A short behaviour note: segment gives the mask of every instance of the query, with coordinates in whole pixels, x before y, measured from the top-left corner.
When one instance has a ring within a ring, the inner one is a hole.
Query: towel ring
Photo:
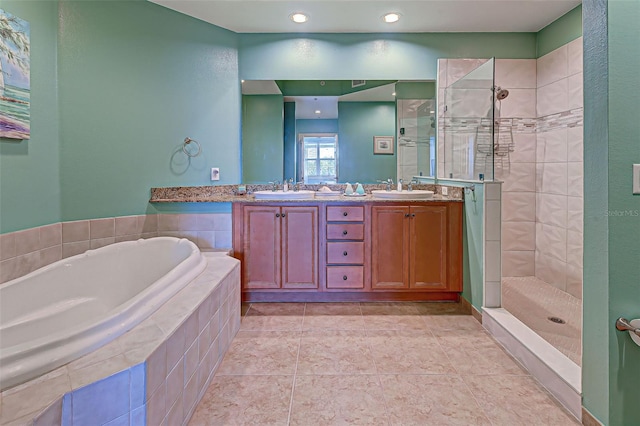
[[[201,153],[201,146],[197,141],[192,139],[188,137],[184,138],[184,143],[182,149],[185,154],[190,157],[196,157],[200,155]],[[194,154],[190,152],[187,148],[187,144],[188,145],[192,143],[194,143],[197,147],[197,152]]]

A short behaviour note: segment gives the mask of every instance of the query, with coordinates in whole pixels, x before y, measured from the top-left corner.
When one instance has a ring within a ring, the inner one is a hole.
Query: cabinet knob
[[[343,256],[347,256],[348,254],[347,250],[346,252],[345,250],[343,253]]]
[[[347,235],[348,233],[347,229],[346,231],[345,229],[343,232],[343,235]]]
[[[416,215],[415,214],[411,214],[411,217],[415,217]],[[284,216],[284,215],[283,214],[283,216]]]
[[[277,212],[275,216],[278,218],[280,217],[280,214],[278,213]]]
[[[343,212],[343,216],[346,216],[344,217],[348,216],[348,212]]]
[[[408,217],[406,218],[410,217],[410,214],[406,213],[408,214],[405,214],[405,217]]]
[[[281,216],[282,217],[284,218],[286,215],[285,213],[282,213]]]
[[[343,277],[343,281],[344,279],[346,281],[348,278],[345,274]]]

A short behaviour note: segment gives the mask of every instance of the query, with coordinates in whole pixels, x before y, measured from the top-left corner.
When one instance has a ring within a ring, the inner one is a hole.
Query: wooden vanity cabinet
[[[369,275],[367,270],[368,266],[368,254],[366,224],[366,205],[326,205],[326,264],[325,287],[327,291],[365,291]]]
[[[324,301],[457,300],[462,289],[462,202],[370,202],[366,203],[322,202],[304,203],[233,203],[233,240],[234,256],[241,261],[243,301],[262,301],[317,302]]]
[[[318,206],[292,206],[248,205],[234,210],[234,220],[242,220],[242,227],[234,227],[234,245],[239,247],[238,256],[242,261],[243,279],[243,289],[248,290],[258,289],[262,290],[271,289],[317,289],[319,284],[318,275]]]
[[[461,203],[432,203],[411,205],[402,204],[394,205],[372,205],[372,260],[371,287],[373,291],[389,290],[449,292],[462,292],[462,236],[461,232],[462,208]]]

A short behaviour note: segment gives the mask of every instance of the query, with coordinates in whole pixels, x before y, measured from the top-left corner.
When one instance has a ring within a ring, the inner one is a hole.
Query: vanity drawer
[[[329,289],[360,289],[364,288],[364,271],[362,266],[329,266],[327,269],[327,283],[326,287]]]
[[[327,239],[332,240],[364,240],[364,224],[327,224]]]
[[[362,222],[364,219],[364,206],[327,206],[327,221],[355,222]]]
[[[364,242],[327,242],[327,263],[332,264],[364,264]]]

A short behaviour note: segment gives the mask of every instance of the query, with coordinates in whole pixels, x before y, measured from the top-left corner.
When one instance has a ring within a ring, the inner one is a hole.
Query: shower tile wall
[[[509,96],[500,103],[500,132],[511,129],[513,133],[513,150],[502,165],[496,160],[496,180],[503,180],[502,209],[502,275],[506,277],[534,276],[580,299],[582,291],[583,215],[583,149],[582,38],[579,38],[538,59],[498,59],[495,63],[495,84],[509,91]],[[440,59],[438,63],[438,118],[439,136],[444,133],[444,89],[486,61],[482,59]],[[442,172],[452,168],[443,145],[444,138],[438,137],[438,177],[445,177]]]
[[[495,64],[495,84],[509,91],[509,96],[498,104],[500,111],[500,123],[498,131],[503,132],[511,130],[513,141],[513,150],[503,159],[496,158],[496,179],[503,181],[502,212],[502,267],[503,275],[514,276],[533,276],[535,271],[535,202],[536,144],[535,122],[536,114],[536,60],[498,59]]]
[[[583,170],[582,75],[582,37],[536,60],[496,60],[496,84],[511,91],[509,97],[503,101],[501,120],[519,117],[515,114],[535,114],[535,128],[514,126],[515,151],[511,154],[511,169],[503,175],[503,276],[512,277],[534,276],[581,299],[582,279]],[[523,89],[527,95],[520,94]]]
[[[63,222],[4,234],[0,235],[0,284],[27,274],[37,269],[62,259],[82,253],[90,249],[96,249],[117,242],[128,241],[159,236],[171,236],[189,239],[198,245],[200,249],[231,249],[231,213],[211,213],[209,214],[168,214],[129,216]]]
[[[536,161],[536,231],[535,276],[540,279],[578,298],[582,296],[583,206],[583,147],[582,38],[579,38],[537,59],[537,111],[538,121]]]

